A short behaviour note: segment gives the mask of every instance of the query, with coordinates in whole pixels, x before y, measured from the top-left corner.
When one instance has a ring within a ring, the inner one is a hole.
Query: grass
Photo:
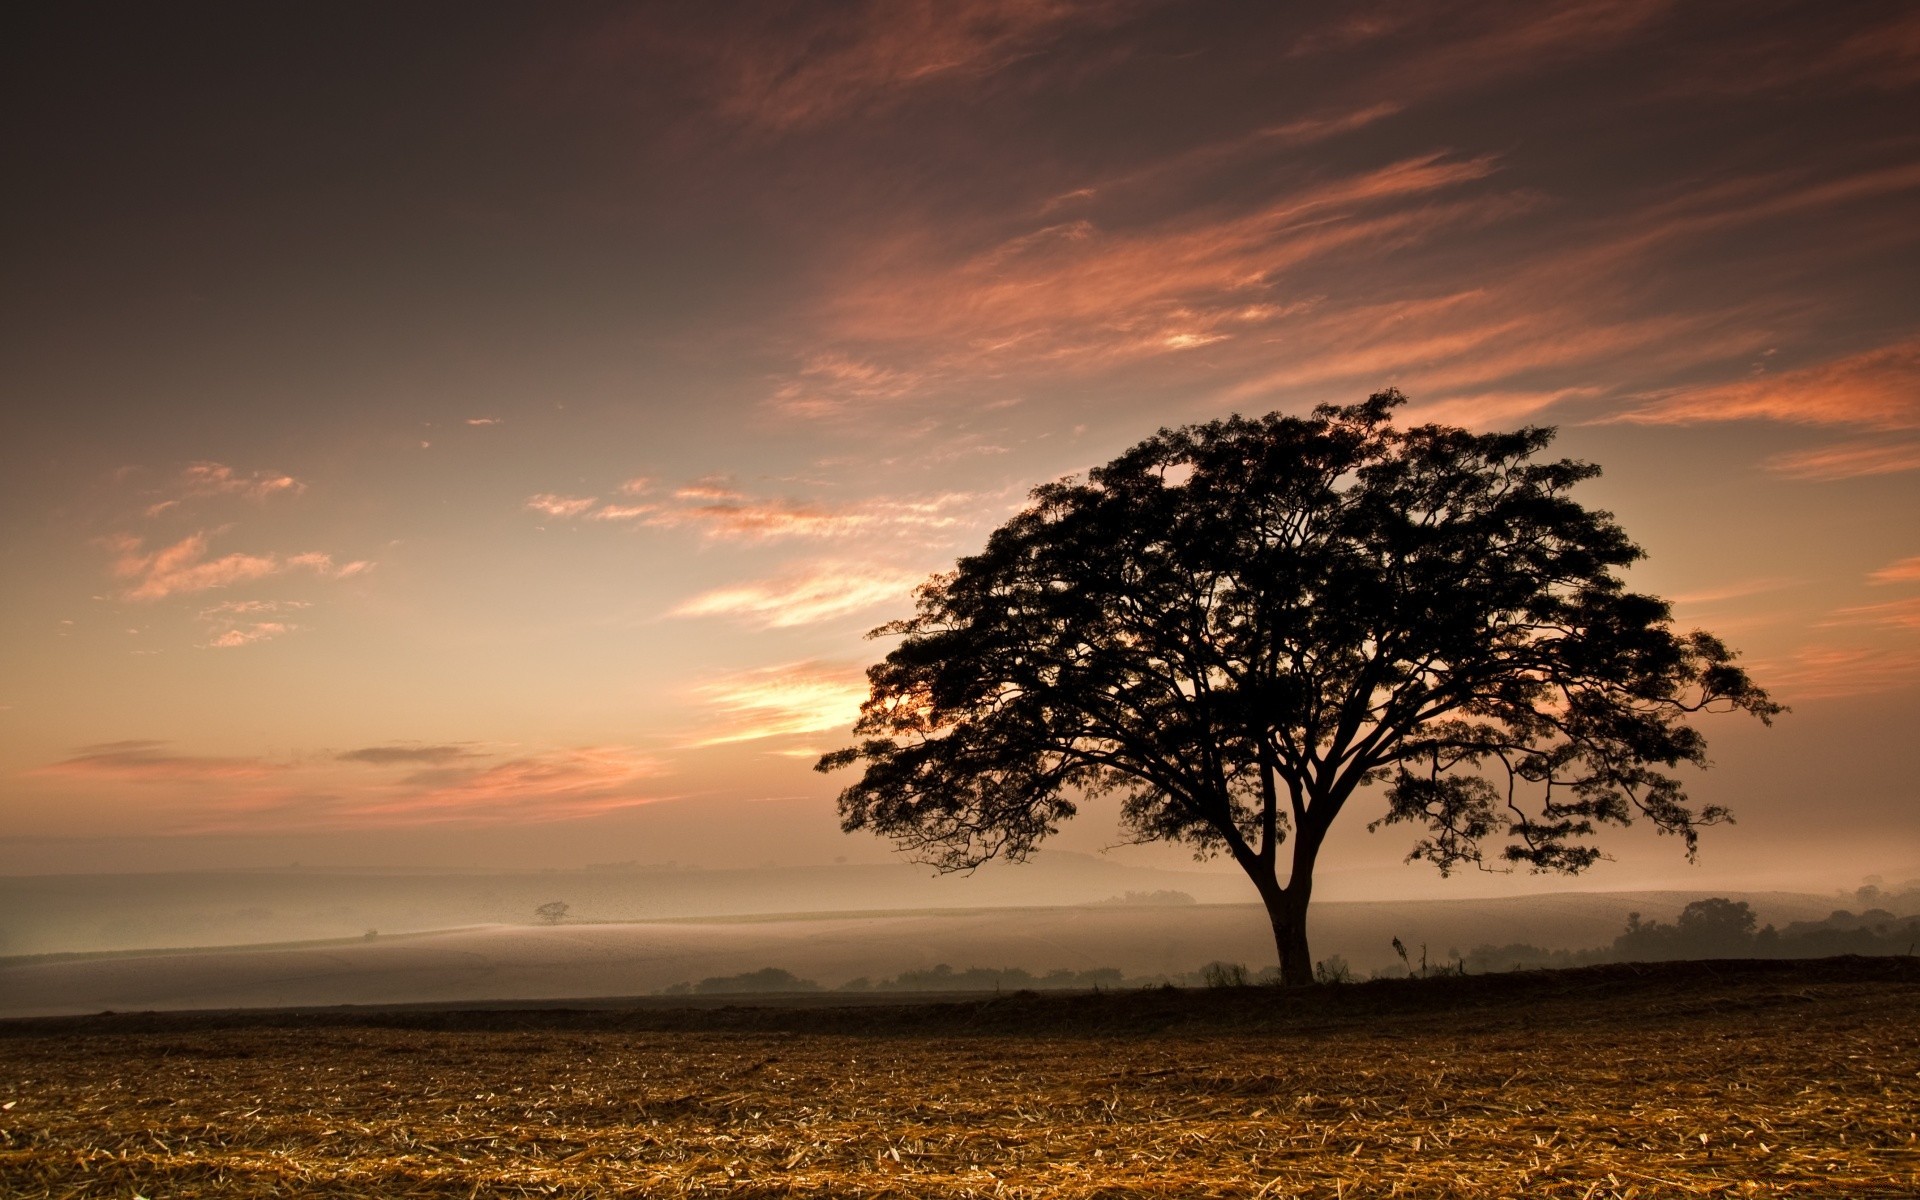
[[[1564,1197],[1769,1196],[1910,1197],[1920,1193],[1920,965],[1909,958],[1801,963],[1677,964],[1365,984],[1288,993],[1259,988],[1040,996],[834,1009],[766,1004],[717,1009],[393,1010],[114,1016],[0,1023],[0,1196],[38,1196],[1045,1196]]]

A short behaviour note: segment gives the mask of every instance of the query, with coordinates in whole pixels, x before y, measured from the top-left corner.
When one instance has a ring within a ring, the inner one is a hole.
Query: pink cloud
[[[130,583],[122,598],[133,601],[152,601],[178,594],[190,594],[254,581],[295,569],[309,570],[325,578],[342,580],[371,570],[373,563],[361,560],[336,565],[330,554],[308,552],[283,558],[274,554],[231,553],[217,558],[207,558],[209,535],[201,531],[152,552],[144,551],[142,539],[123,534],[107,539],[105,544],[114,554],[112,573]]]
[[[888,603],[906,610],[914,587],[925,578],[925,572],[911,572],[879,565],[828,561],[812,564],[776,578],[707,591],[684,602],[667,613],[674,617],[728,616],[743,619],[764,628],[787,628],[833,620]]]

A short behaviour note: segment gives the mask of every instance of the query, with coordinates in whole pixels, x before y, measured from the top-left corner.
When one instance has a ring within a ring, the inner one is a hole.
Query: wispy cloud
[[[720,716],[715,726],[690,741],[692,747],[705,747],[851,728],[868,693],[864,674],[857,666],[811,660],[738,673],[696,687],[695,696]]]
[[[1822,482],[1902,472],[1920,469],[1920,440],[1891,440],[1876,438],[1837,443],[1806,450],[1782,453],[1769,458],[1763,465],[1770,471],[1797,479]]]
[[[1899,560],[1869,574],[1869,581],[1876,584],[1889,584],[1913,582],[1920,582],[1920,555]]]
[[[915,585],[925,578],[925,572],[911,572],[892,567],[851,562],[825,561],[770,579],[707,591],[675,607],[668,615],[675,617],[727,616],[742,619],[765,628],[786,628],[839,619],[885,603],[904,607]]]
[[[341,752],[334,756],[337,761],[362,763],[377,766],[390,766],[398,764],[418,764],[443,765],[450,762],[485,757],[483,753],[468,743],[441,744],[395,743],[386,745],[367,747]]]
[[[79,747],[70,757],[38,769],[40,774],[83,776],[109,776],[134,782],[199,784],[254,780],[270,776],[286,768],[261,758],[188,755],[168,751],[169,742],[156,740],[126,740]]]
[[[1920,595],[1887,602],[1839,608],[1822,626],[1834,626],[1867,625],[1906,629],[1920,629]]]
[[[395,743],[278,761],[257,757],[222,757],[177,753],[164,741],[134,740],[80,747],[72,756],[34,771],[35,776],[71,779],[76,785],[97,786],[104,780],[143,784],[179,816],[170,829],[176,833],[264,832],[567,820],[587,817],[665,799],[656,783],[665,770],[659,759],[625,746],[598,745],[506,752],[468,743]]]
[[[1675,594],[1669,598],[1675,606],[1693,606],[1706,605],[1771,593],[1798,585],[1803,581],[1793,578],[1765,577],[1731,582],[1717,586]]]
[[[1871,694],[1920,684],[1920,651],[1901,646],[1808,646],[1780,660],[1754,662],[1755,677],[1765,680],[1770,692],[1789,703]]]
[[[1904,430],[1920,427],[1920,336],[1913,336],[1869,351],[1783,373],[1710,386],[1680,390],[1618,415],[1616,420],[1650,424],[1688,424],[1760,419],[1799,424],[1856,426],[1884,430]]]
[[[735,120],[774,130],[796,129],[892,105],[912,93],[956,81],[975,83],[1023,61],[1073,29],[1113,23],[1144,4],[1136,0],[866,0],[862,3],[801,7],[798,22],[785,25],[777,36],[757,37],[739,30],[718,47],[710,76],[716,108]]]
[[[236,625],[216,634],[207,645],[213,648],[236,648],[276,638],[300,628],[297,624],[275,621],[257,621]]]
[[[201,611],[198,619],[208,630],[207,648],[231,649],[270,640],[298,630],[302,627],[287,619],[287,615],[312,607],[310,602],[293,600],[248,600],[223,602]]]
[[[686,528],[720,540],[763,541],[788,538],[824,540],[881,534],[929,536],[965,527],[996,515],[992,498],[965,491],[902,497],[875,497],[852,502],[829,503],[776,496],[753,496],[725,478],[710,477],[677,487],[659,502],[629,505],[602,503],[595,497],[538,496],[526,506],[558,519],[635,523],[654,528]]]
[[[663,768],[659,760],[624,746],[586,746],[522,754],[490,764],[467,766],[444,765],[449,759],[409,774],[382,791],[359,794],[332,816],[350,824],[427,824],[576,819],[651,803],[663,798],[655,783]]]
[[[568,496],[551,493],[540,493],[529,497],[525,502],[525,508],[556,518],[576,517],[592,509],[598,501],[595,497]]]
[[[1313,307],[1313,297],[1286,296],[1278,286],[1284,273],[1339,250],[1378,256],[1447,228],[1507,215],[1530,201],[1510,192],[1428,203],[1433,194],[1487,178],[1497,167],[1492,157],[1461,158],[1436,153],[1407,158],[1370,171],[1299,187],[1251,210],[1228,215],[1183,214],[1148,227],[1109,228],[1086,217],[1030,229],[952,260],[931,230],[923,243],[890,248],[878,262],[863,262],[829,305],[832,336],[842,343],[887,348],[921,366],[822,349],[769,402],[793,415],[832,415],[966,377],[1013,369],[1084,370],[1185,353],[1234,339],[1256,339],[1273,323]]]
[[[152,601],[179,594],[190,594],[242,584],[290,571],[308,571],[327,579],[345,579],[373,569],[371,561],[360,560],[338,563],[328,554],[313,551],[293,555],[234,553],[208,558],[209,534],[201,531],[157,550],[146,550],[142,539],[126,534],[115,535],[104,542],[113,555],[112,574],[128,583],[122,598],[132,601]]]
[[[182,470],[174,480],[168,498],[149,504],[144,513],[149,517],[158,516],[194,498],[232,496],[258,502],[277,495],[298,495],[306,490],[306,484],[290,475],[272,471],[242,472],[219,462],[204,461],[191,464]]]

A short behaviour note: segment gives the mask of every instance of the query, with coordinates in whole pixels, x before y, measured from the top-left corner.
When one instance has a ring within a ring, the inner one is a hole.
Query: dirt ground
[[[1912,1197],[1920,1194],[1920,963],[1855,959],[1810,963],[1682,964],[1316,988],[1306,995],[1266,989],[994,998],[900,1008],[539,1011],[404,1010],[125,1016],[0,1024],[0,1194],[7,1196],[1048,1196],[1560,1197],[1769,1196]]]

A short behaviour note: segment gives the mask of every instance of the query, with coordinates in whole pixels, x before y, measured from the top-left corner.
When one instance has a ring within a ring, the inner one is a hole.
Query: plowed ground
[[[1751,1196],[1912,1197],[1920,1193],[1920,971],[1911,959],[1625,968],[1320,988],[1305,996],[1262,989],[1040,997],[866,1009],[406,1011],[106,1017],[0,1025],[0,1196],[234,1196],[1048,1196],[1560,1197]]]

